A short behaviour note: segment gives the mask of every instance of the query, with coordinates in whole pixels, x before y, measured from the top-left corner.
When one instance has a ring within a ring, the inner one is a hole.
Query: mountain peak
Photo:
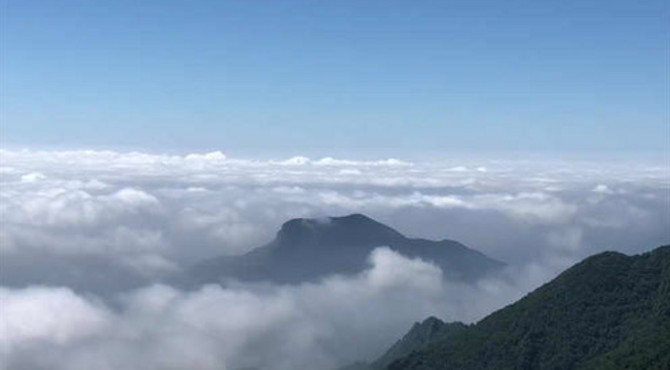
[[[406,356],[425,347],[431,343],[447,339],[467,329],[467,325],[459,322],[450,323],[446,323],[436,317],[432,316],[421,322],[416,322],[405,336],[394,344],[387,352],[373,363],[371,369],[386,369],[389,364],[398,359]]]
[[[300,218],[292,219],[284,223],[277,235],[277,241],[279,245],[290,245],[297,246],[309,243],[317,242],[329,244],[338,244],[347,243],[355,245],[366,244],[377,244],[382,245],[396,241],[400,239],[405,239],[403,235],[393,229],[362,214],[357,213],[345,216],[320,218]]]
[[[378,223],[375,220],[363,214],[359,213],[354,213],[345,216],[337,217],[329,217],[329,219],[337,221],[352,222],[373,222]]]

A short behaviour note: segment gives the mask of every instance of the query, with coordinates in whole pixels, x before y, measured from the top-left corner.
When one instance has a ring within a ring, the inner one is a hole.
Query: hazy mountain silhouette
[[[408,257],[418,257],[426,261],[430,261],[442,268],[446,277],[454,279],[471,280],[501,268],[504,264],[452,240],[431,241],[431,240],[408,238],[395,230],[366,216],[359,214],[353,214],[348,216],[319,219],[293,219],[283,224],[273,241],[244,255],[220,257],[201,262],[191,270],[191,276],[199,283],[220,281],[227,278],[232,278],[248,281],[270,281],[280,283],[293,283],[313,280],[332,274],[349,274],[363,271],[367,266],[367,258],[375,247],[386,246]]]

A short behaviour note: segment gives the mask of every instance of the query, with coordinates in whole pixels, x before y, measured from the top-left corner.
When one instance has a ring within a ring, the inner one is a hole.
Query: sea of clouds
[[[229,158],[221,152],[181,155],[92,151],[0,151],[0,369],[245,369],[330,369],[354,360],[375,358],[415,322],[433,314],[445,320],[475,321],[515,300],[588,255],[606,250],[638,254],[670,241],[670,173],[665,162],[593,162],[524,160],[412,163],[399,160],[362,161],[325,158],[316,160],[303,157],[264,161]],[[271,240],[283,222],[294,217],[339,216],[362,212],[412,237],[451,238],[509,264],[504,276],[467,285],[445,281],[439,268],[425,261],[406,258],[384,247],[369,255],[369,269],[356,276],[330,276],[319,282],[297,285],[256,284],[210,285],[192,290],[179,289],[171,281],[205,258],[244,253]]]

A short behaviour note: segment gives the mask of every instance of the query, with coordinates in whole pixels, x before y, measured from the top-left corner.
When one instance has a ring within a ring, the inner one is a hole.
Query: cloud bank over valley
[[[670,176],[664,163],[642,162],[617,163],[516,160],[460,161],[449,159],[428,163],[413,163],[397,159],[367,160],[298,157],[263,161],[232,158],[221,152],[174,155],[104,151],[0,151],[0,302],[0,362],[8,369],[270,369],[331,369],[355,360],[376,357],[415,322],[433,314],[447,321],[472,322],[520,297],[580,259],[606,249],[635,254],[670,241]],[[283,222],[293,218],[336,216],[361,212],[414,238],[453,239],[508,264],[503,275],[468,284],[444,280],[444,272],[430,262],[406,257],[380,245],[368,258],[368,268],[357,275],[332,275],[320,281],[294,285],[237,282],[225,286],[209,285],[187,290],[174,283],[179,276],[202,260],[218,256],[242,254],[271,240]]]

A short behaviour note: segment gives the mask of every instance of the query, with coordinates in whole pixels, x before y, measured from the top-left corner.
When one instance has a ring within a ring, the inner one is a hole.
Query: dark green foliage
[[[591,257],[574,266],[552,281],[511,305],[490,315],[475,325],[446,339],[435,342],[389,365],[389,370],[485,369],[670,369],[670,246],[665,246],[646,254],[630,257],[618,253],[608,252]]]
[[[411,330],[400,340],[395,343],[384,355],[372,363],[371,367],[374,369],[384,369],[391,363],[396,360],[424,348],[428,345],[435,342],[447,340],[456,334],[465,330],[468,327],[462,323],[446,323],[434,317],[430,317],[421,323],[415,323]]]
[[[353,364],[337,370],[383,370],[392,362],[424,348],[433,342],[446,340],[456,334],[465,330],[468,326],[460,322],[452,323],[446,323],[434,317],[430,317],[420,323],[415,323],[408,333],[401,339],[399,340],[379,358],[370,364],[359,362]]]

